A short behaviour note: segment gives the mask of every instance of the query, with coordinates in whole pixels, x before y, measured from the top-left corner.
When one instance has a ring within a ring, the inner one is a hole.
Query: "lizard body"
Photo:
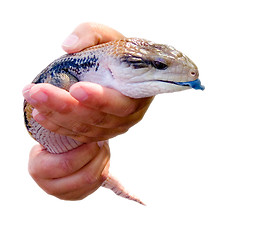
[[[103,86],[115,89],[127,96],[134,98],[140,98],[154,96],[161,93],[174,92],[192,88],[204,90],[198,78],[199,73],[195,64],[186,56],[172,47],[136,38],[127,38],[91,47],[77,53],[67,54],[57,59],[47,66],[32,82],[36,84],[43,83],[49,83],[68,91],[71,85],[80,81],[88,81],[97,83]],[[33,107],[24,100],[24,117],[27,129],[31,136],[41,144],[48,151],[55,154],[67,152],[83,144],[74,139],[51,132],[43,127],[33,119],[32,115]],[[129,194],[115,178],[109,175],[103,186],[113,190],[117,194],[126,198],[142,203],[139,199]]]

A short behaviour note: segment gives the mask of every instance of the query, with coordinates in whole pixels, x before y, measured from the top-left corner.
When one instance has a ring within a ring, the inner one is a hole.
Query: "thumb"
[[[101,24],[95,23],[82,23],[66,38],[62,44],[62,48],[68,53],[72,53],[80,51],[88,47],[107,42],[123,38],[125,37],[122,34],[115,30],[107,26]]]

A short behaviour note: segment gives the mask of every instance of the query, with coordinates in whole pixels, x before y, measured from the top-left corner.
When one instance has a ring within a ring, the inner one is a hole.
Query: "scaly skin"
[[[72,84],[81,81],[85,81],[94,82],[107,87],[115,89],[127,96],[134,98],[140,98],[154,96],[158,94],[179,91],[191,88],[204,90],[198,78],[199,73],[196,65],[186,56],[172,47],[165,45],[153,43],[142,39],[134,38],[128,38],[91,47],[77,53],[67,54],[54,61],[43,70],[32,82],[36,84],[41,83],[49,83],[68,91]],[[32,113],[33,107],[25,101],[24,104],[24,116],[27,129],[32,137],[40,143],[47,151],[57,154],[69,151],[81,145],[81,143],[69,137],[60,135],[52,132],[44,128],[32,118]],[[102,186],[106,187],[114,191],[116,194],[143,204],[139,199],[128,193],[118,181],[114,177],[109,174]]]

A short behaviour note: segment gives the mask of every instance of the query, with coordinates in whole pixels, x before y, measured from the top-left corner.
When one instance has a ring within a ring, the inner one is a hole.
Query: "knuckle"
[[[106,135],[106,139],[114,138],[115,137],[119,135],[121,135],[125,133],[130,129],[128,128],[117,128],[116,130]]]
[[[51,120],[47,118],[43,121],[41,122],[43,123],[40,123],[43,127],[51,131],[56,133],[60,132],[62,127],[51,121]]]
[[[121,115],[122,117],[126,117],[133,114],[137,111],[138,107],[136,103],[137,102],[133,102],[129,104],[125,106],[126,107],[122,109]]]
[[[140,112],[142,111],[138,112],[137,113],[134,117],[130,122],[131,126],[135,125],[136,124],[142,120],[144,116],[145,112]]]
[[[69,134],[68,136],[73,139],[82,143],[87,143],[91,141],[92,139],[90,137],[82,135],[76,134]]]
[[[130,129],[127,127],[119,127],[118,129],[118,133],[121,134],[127,133],[126,132]]]
[[[111,117],[111,121],[106,125],[106,128],[113,129],[121,128],[125,128],[129,123],[129,118],[123,117],[113,117],[112,119]]]
[[[135,118],[133,117],[128,117],[130,118],[125,118],[120,121],[115,122],[113,128],[118,130],[121,131],[126,131],[131,127],[137,123],[138,121],[136,117]]]
[[[57,112],[61,114],[65,114],[70,113],[73,109],[73,104],[70,104],[63,102],[62,103],[57,110]]]
[[[113,123],[113,127],[112,127],[114,131],[114,132],[119,133],[124,133],[126,132],[134,125],[139,121],[141,121],[136,118],[135,119],[133,118],[130,118],[126,119],[122,121],[117,121]]]
[[[55,133],[59,133],[61,131],[61,127],[60,126],[55,124],[51,122],[48,122],[45,127],[47,129]]]
[[[125,106],[125,110],[124,108],[121,114],[122,117],[128,117],[130,115],[134,114],[136,111],[136,106],[135,106],[132,104],[130,105],[126,107]]]
[[[69,158],[66,158],[62,159],[59,163],[59,168],[62,169],[63,172],[69,174],[67,173],[71,173],[73,171],[73,167],[71,163],[70,164],[70,160]]]
[[[103,99],[99,99],[101,98],[97,96],[92,96],[91,101],[89,106],[93,107],[94,105],[94,109],[101,110],[106,108],[108,104],[109,103],[105,100]]]
[[[88,172],[83,173],[82,179],[83,177],[83,182],[87,185],[92,185],[96,183],[97,181],[98,183],[99,176],[98,176],[94,173],[90,171],[86,171]]]
[[[92,118],[92,125],[97,126],[104,126],[107,122],[108,114],[103,113],[103,114],[98,115],[96,118]]]
[[[84,134],[75,133],[69,134],[68,135],[69,137],[82,143],[94,142],[99,141],[107,140],[111,135],[115,136],[117,134],[111,134],[111,133],[116,131],[112,130],[114,131],[109,131],[109,130],[96,127],[95,126],[92,130]]]
[[[132,99],[132,100],[125,108],[123,112],[124,116],[128,116],[134,114],[139,111],[143,110],[145,112],[149,106],[153,99],[153,97],[148,97],[150,98],[138,99]]]
[[[48,119],[52,118],[54,115],[55,114],[51,111],[40,110],[39,112],[45,117]]]
[[[89,125],[81,123],[76,122],[76,123],[73,124],[72,129],[73,132],[78,133],[84,134],[89,132],[91,131],[91,127]]]

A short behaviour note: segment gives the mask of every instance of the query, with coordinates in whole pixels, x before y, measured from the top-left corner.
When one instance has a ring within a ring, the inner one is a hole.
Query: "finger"
[[[85,106],[81,104],[64,90],[58,88],[49,84],[31,84],[25,87],[23,91],[25,99],[32,104],[35,108],[32,113],[34,119],[47,129],[58,134],[69,136],[74,139],[84,143],[86,142],[104,140],[126,132],[130,127],[141,120],[153,98],[141,99],[133,99],[126,97],[114,90],[102,87],[97,84],[89,83],[89,87],[86,83],[86,91],[91,92],[88,95],[88,100],[84,102],[90,106]],[[126,116],[127,117],[120,117],[101,112],[103,111],[112,112],[115,114]],[[98,109],[94,111],[92,108]]]
[[[93,108],[103,112],[122,117],[125,117],[137,111],[147,105],[149,105],[153,98],[135,99],[130,98],[113,89],[103,87],[97,84],[89,82],[79,82],[70,87],[70,94],[81,103],[85,106]]]
[[[136,116],[136,114],[127,118],[117,120],[117,118],[113,116],[108,119],[107,123],[103,122],[104,127],[100,127],[89,124],[90,122],[95,124],[99,122],[101,125],[102,119],[98,120],[97,117],[98,113],[87,118],[86,119],[84,115],[80,116],[75,113],[73,113],[62,115],[56,112],[52,112],[47,116],[41,113],[35,108],[32,113],[33,118],[38,122],[45,128],[49,130],[58,134],[68,136],[77,141],[84,143],[94,142],[99,141],[106,140],[120,134],[124,133],[133,125],[140,120],[141,120],[142,116]],[[55,123],[59,120],[59,124]],[[85,120],[85,123],[80,121]],[[72,114],[75,116],[73,118]],[[90,112],[89,110],[86,112]],[[66,126],[64,127],[60,125]]]
[[[66,131],[68,133],[82,133],[92,132],[95,127],[98,129],[101,128],[109,129],[114,128],[126,128],[131,126],[138,122],[144,114],[145,108],[138,111],[137,112],[126,117],[119,117],[101,112],[96,110],[89,109],[82,106],[77,106],[74,110],[69,112],[70,113],[63,114],[56,112],[51,111],[40,113],[38,109],[35,108],[32,112],[33,118],[45,128],[62,135],[62,131]]]
[[[82,23],[69,35],[63,43],[62,46],[64,50],[68,53],[72,53],[80,51],[85,48],[88,47],[102,43],[124,38],[122,34],[115,30],[107,26],[101,24],[93,23]]]
[[[71,107],[73,107],[78,104],[78,101],[71,97],[69,93],[65,90],[59,88],[50,84],[46,83],[41,83],[43,84],[31,84],[26,86],[23,90],[23,95],[27,102],[28,102],[36,108],[38,108],[39,112],[48,113],[52,111],[56,111],[60,113],[65,113],[69,111]]]
[[[29,162],[29,167],[28,167],[30,175],[35,179],[36,178],[50,179],[53,178],[60,178],[71,174],[77,171],[87,164],[88,164],[89,160],[93,159],[97,155],[100,150],[99,146],[95,143],[91,143],[89,144],[85,144],[71,151],[65,153],[59,154],[52,154],[43,149],[39,144],[33,147],[30,153]]]
[[[135,112],[150,101],[144,100],[132,99],[123,95],[117,91],[112,89],[106,88],[94,83],[86,82],[88,83],[78,83],[73,85],[70,90],[70,94],[66,91],[50,84],[42,83],[44,84],[30,84],[23,89],[23,94],[27,102],[28,102],[38,109],[38,112],[47,115],[52,114],[52,112],[65,113],[74,109],[81,113],[79,113],[80,117],[85,113],[92,116],[93,125],[100,125],[98,122],[104,123],[104,118],[107,115],[101,115],[101,112],[108,114],[111,114],[122,117],[127,116]],[[79,103],[75,98],[82,101],[83,105],[78,107]],[[97,112],[90,112],[91,108],[99,111]],[[88,108],[86,112],[85,106]],[[107,122],[110,122],[110,118]]]
[[[38,183],[47,193],[55,196],[60,197],[69,193],[76,192],[83,189],[88,191],[88,195],[94,191],[99,188],[104,180],[101,175],[106,166],[108,162],[110,157],[110,153],[109,148],[106,142],[100,150],[96,157],[93,159],[86,165],[83,168],[71,175],[61,178],[49,180],[44,179],[40,179]]]
[[[93,110],[89,108],[87,109],[82,105],[75,99],[66,91],[49,84],[31,84],[26,86],[23,90],[23,94],[27,102],[29,102],[35,108],[32,113],[33,118],[38,122],[44,127],[56,133],[60,127],[71,129],[75,129],[79,127],[82,132],[85,127],[80,123],[83,118],[87,124],[98,125],[103,125],[107,124],[111,121],[111,117],[107,116],[108,114],[99,111]],[[117,118],[112,122],[117,122],[118,120]],[[60,124],[58,127],[58,122]]]
[[[99,183],[96,185],[91,185],[91,187],[88,185],[79,189],[62,194],[59,194],[57,197],[63,200],[81,200],[83,199],[98,189],[101,185],[100,186]],[[100,180],[101,184],[105,181],[108,176],[110,161],[108,161],[100,177]]]
[[[89,110],[82,112],[80,116],[78,111],[79,107],[76,109],[76,113],[71,112],[70,114],[61,115],[55,112],[48,116],[47,117],[39,113],[37,109],[34,109],[32,114],[35,120],[47,129],[58,134],[68,136],[78,141],[83,143],[104,140],[114,137],[117,135],[125,133],[132,126],[138,122],[142,119],[146,111],[149,106],[147,106],[133,114],[127,117],[122,118],[116,117],[112,115],[106,118],[102,117],[98,119],[99,113],[93,114],[88,114],[93,112]],[[72,114],[74,115],[72,118]]]
[[[91,119],[92,115],[84,115],[82,114],[78,120],[79,121],[73,121],[70,115],[71,113],[63,116],[59,115],[58,118],[56,113],[47,117],[41,114],[35,109],[33,111],[33,115],[34,119],[40,123],[43,127],[49,130],[58,134],[68,136],[82,143],[99,141],[108,139],[124,133],[132,126],[141,120],[146,112],[147,108],[145,108],[126,118],[118,118],[114,116],[110,116],[106,121],[102,121],[102,117],[97,121]],[[56,118],[57,121],[61,121],[57,124],[55,123],[53,118]],[[95,115],[93,119],[97,119]],[[62,127],[62,125],[66,127]]]
[[[59,126],[49,121],[45,121],[43,125],[43,123],[41,123],[45,128],[58,134],[67,136],[79,142],[84,143],[89,143],[107,140],[116,136],[125,133],[130,128],[126,126],[118,128],[111,128],[109,129],[92,126],[85,126],[83,131],[83,125],[78,123],[78,127],[74,130],[80,130],[76,132],[71,131],[68,129]]]
[[[50,110],[44,103],[41,107],[41,113],[38,111],[39,107],[35,108],[32,112],[33,118],[45,128],[53,132],[70,137],[81,142],[86,142],[107,139],[116,135],[126,132],[132,123],[136,122],[136,116],[134,115],[128,118],[121,118],[111,115],[105,114],[101,112],[89,109],[85,109],[85,107],[78,106],[70,112],[63,114]]]
[[[46,128],[52,131],[56,132],[59,126],[70,129],[75,129],[81,123],[85,123],[106,128],[122,126],[127,122],[135,121],[136,116],[134,114],[133,119],[124,119],[122,118],[137,112],[138,110],[149,106],[149,104],[152,100],[152,98],[140,99],[131,99],[112,89],[106,88],[94,83],[76,83],[77,87],[74,88],[75,95],[77,98],[81,98],[81,91],[86,91],[86,98],[82,104],[75,99],[66,91],[49,84],[30,84],[24,88],[23,92],[25,99],[37,109],[33,113],[34,119],[40,123]],[[48,120],[54,123],[52,127],[44,121]],[[73,114],[71,118],[68,117],[67,113]],[[71,93],[73,92],[73,88],[71,88]],[[81,132],[75,130],[73,132]],[[117,117],[118,114],[121,117]],[[84,128],[82,125],[80,128]],[[57,126],[60,122],[61,124]]]

